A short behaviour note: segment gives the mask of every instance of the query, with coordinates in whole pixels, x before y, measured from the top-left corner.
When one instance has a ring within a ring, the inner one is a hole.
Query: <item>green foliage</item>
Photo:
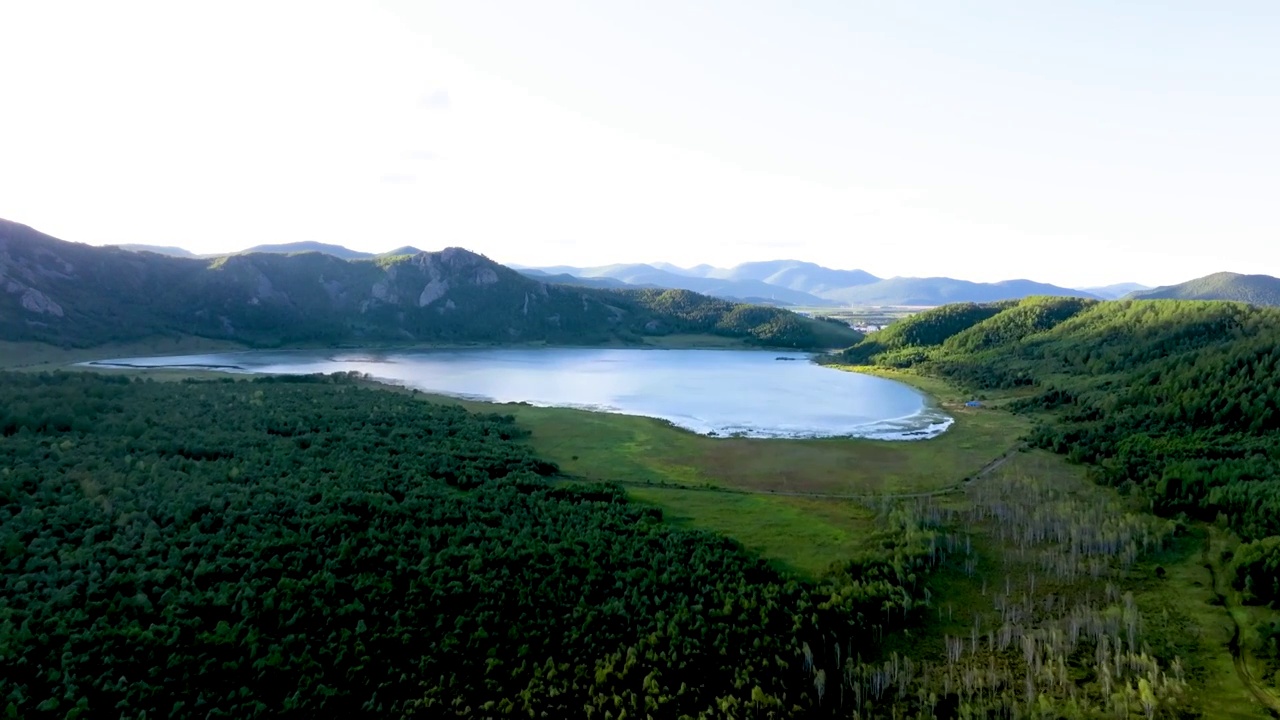
[[[777,717],[818,715],[817,696],[801,665],[805,643],[821,648],[831,634],[861,645],[869,639],[871,615],[903,619],[923,553],[934,544],[923,534],[902,539],[889,560],[810,586],[782,576],[723,537],[666,527],[657,511],[629,504],[617,486],[558,486],[543,479],[557,469],[533,455],[509,416],[475,414],[360,385],[347,376],[161,383],[89,374],[0,374],[0,404],[5,416],[0,456],[0,694],[23,718],[62,714],[78,706],[86,716],[315,717],[514,714],[541,716],[719,716],[722,704],[768,703]]]
[[[1050,297],[1035,297],[1019,302],[966,329],[951,335],[942,343],[944,352],[975,352],[1015,342],[1033,334],[1051,329],[1096,303],[1080,298]]]
[[[1280,600],[1280,536],[1274,536],[1257,541],[1240,545],[1235,551],[1232,563],[1234,574],[1233,584],[1238,590],[1246,591],[1248,599],[1264,602],[1272,602]]]
[[[868,364],[874,362],[890,367],[903,367],[927,356],[923,349],[939,345],[951,337],[995,315],[1010,306],[1008,302],[987,304],[961,303],[943,306],[922,312],[894,323],[882,330],[872,334],[843,352],[842,361],[854,364]]]

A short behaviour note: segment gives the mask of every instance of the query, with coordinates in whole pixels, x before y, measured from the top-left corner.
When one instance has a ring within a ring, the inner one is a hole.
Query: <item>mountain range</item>
[[[728,269],[705,265],[685,269],[666,263],[613,265],[594,267],[555,266],[517,268],[532,277],[574,278],[580,280],[616,279],[631,285],[681,288],[720,297],[814,308],[848,306],[935,306],[955,302],[992,302],[1041,295],[1066,296],[1100,299],[1104,297],[1089,292],[1021,279],[990,283],[982,283],[943,277],[917,278],[881,278],[861,270],[839,270],[795,259],[745,263]]]
[[[1280,280],[1264,275],[1218,273],[1176,285],[1153,288],[1133,282],[1074,289],[1022,279],[983,284],[946,277],[912,278],[908,277],[881,278],[861,270],[840,270],[794,259],[744,263],[727,269],[705,265],[686,268],[663,262],[585,267],[561,265],[541,267],[511,266],[522,275],[543,283],[599,289],[681,289],[732,301],[788,307],[820,308],[850,306],[915,306],[930,307],[960,302],[989,303],[1041,295],[1095,299],[1221,299],[1280,306]],[[421,250],[407,246],[379,254],[356,251],[337,245],[314,242],[257,245],[235,254],[272,254],[319,253],[347,260],[364,260],[419,254]],[[126,250],[186,258],[214,258],[219,256],[198,256],[179,247],[130,244],[117,246]]]
[[[669,263],[607,265],[595,267],[561,266],[532,267],[514,266],[519,272],[540,281],[594,288],[652,288],[683,289],[728,300],[783,306],[815,308],[866,305],[895,306],[934,306],[955,302],[990,302],[1039,295],[1070,296],[1110,300],[1145,287],[1133,283],[1086,291],[1020,279],[991,283],[981,283],[943,277],[919,278],[881,278],[862,270],[838,270],[799,260],[777,260],[745,263],[729,268],[701,265],[686,269]],[[377,255],[319,242],[256,245],[237,254],[317,252],[348,260],[370,259],[381,256],[418,253],[417,248],[401,248]],[[198,257],[180,248],[160,246],[124,245],[125,249],[188,257]]]
[[[570,344],[641,343],[648,337],[672,334],[713,334],[768,346],[815,349],[846,346],[861,336],[842,323],[809,318],[780,309],[734,303],[682,290],[588,288],[538,281],[462,248],[346,260],[325,252],[248,252],[208,260],[66,242],[19,224],[0,220],[0,338],[85,346],[159,336],[187,335],[231,340],[253,346],[442,342],[550,342]]]
[[[371,253],[354,250],[339,245],[310,241],[257,245],[231,254],[265,253],[276,254],[291,254],[309,252],[316,252],[333,256],[346,260],[358,260],[397,255],[414,255],[423,251],[411,246],[405,246],[382,253]],[[192,258],[211,258],[220,257],[226,254],[198,255],[179,247],[142,244],[121,244],[113,246],[135,252],[148,252],[175,257]]]
[[[1144,285],[1137,283],[1128,282],[1102,286],[1081,288],[1082,291],[1104,299],[1120,299],[1130,294],[1150,290],[1149,286]]]

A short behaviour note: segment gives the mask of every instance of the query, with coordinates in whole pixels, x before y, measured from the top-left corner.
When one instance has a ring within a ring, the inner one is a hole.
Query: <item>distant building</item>
[[[976,400],[972,400],[965,403],[966,407],[982,407],[982,403]]]

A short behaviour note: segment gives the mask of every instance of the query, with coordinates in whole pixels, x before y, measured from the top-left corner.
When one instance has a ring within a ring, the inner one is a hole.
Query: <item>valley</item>
[[[1241,542],[1225,529],[1194,521],[1172,522],[1152,517],[1140,497],[1097,486],[1083,468],[1045,450],[1024,448],[1023,438],[1050,415],[1008,411],[1032,397],[1024,387],[988,388],[980,408],[964,404],[973,395],[947,381],[908,371],[856,367],[907,382],[933,395],[957,422],[932,440],[906,442],[832,439],[792,440],[706,437],[655,419],[562,408],[458,400],[357,380],[357,386],[418,403],[459,407],[480,417],[507,416],[526,436],[531,453],[558,468],[542,482],[586,495],[610,485],[620,488],[634,507],[660,510],[664,528],[731,538],[739,552],[767,560],[773,572],[799,580],[819,594],[831,593],[895,608],[890,614],[844,627],[840,612],[819,622],[834,622],[835,645],[817,636],[800,649],[813,682],[800,696],[809,716],[821,707],[833,717],[882,717],[892,713],[956,718],[977,708],[1014,712],[1115,713],[1121,708],[1171,717],[1198,710],[1214,717],[1260,717],[1275,688],[1266,681],[1270,661],[1247,639],[1267,617],[1254,613],[1238,631],[1233,617],[1246,610],[1237,600],[1221,605],[1221,576],[1233,570],[1217,558]],[[210,374],[163,370],[152,385],[237,392],[272,388],[259,382],[186,382]],[[1117,664],[1106,680],[1086,672],[1096,656]],[[1069,622],[1091,629],[1063,650]],[[136,370],[99,370],[103,378],[142,378]],[[785,680],[765,697],[793,697],[794,684]],[[864,584],[873,575],[888,583],[880,589]],[[1250,651],[1231,655],[1243,636]],[[1086,528],[1106,529],[1107,536],[1088,536]],[[1132,625],[1111,625],[1112,612]]]
[[[173,688],[220,713],[249,717],[354,714],[501,716],[522,713],[673,717],[1260,717],[1273,710],[1280,676],[1276,449],[1279,315],[1261,303],[1039,297],[909,308],[805,308],[813,317],[662,288],[594,288],[539,282],[460,249],[369,260],[265,253],[207,261],[88,248],[20,232],[1,247],[10,284],[0,347],[4,589],[0,618],[0,691],[12,713],[92,714],[105,706],[187,715]],[[898,427],[897,440],[847,437],[859,428],[925,415],[932,406],[949,419],[944,432]],[[141,301],[150,287],[174,291],[173,307]],[[89,648],[111,669],[95,676]]]
[[[0,2],[0,269],[0,720],[1280,720],[1280,212],[1280,5],[1203,3],[461,2]]]

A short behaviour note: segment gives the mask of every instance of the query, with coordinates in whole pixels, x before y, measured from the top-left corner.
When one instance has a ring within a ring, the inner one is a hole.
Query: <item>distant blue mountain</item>
[[[642,287],[651,288],[658,286],[646,285],[635,285],[610,277],[581,277],[566,273],[550,274],[541,270],[525,268],[517,271],[527,277],[544,282],[575,286],[618,289]]]
[[[1097,287],[1091,287],[1081,288],[1080,290],[1097,296],[1106,299],[1119,299],[1131,293],[1142,292],[1153,289],[1151,287],[1136,283],[1129,282]]]
[[[134,252],[149,252],[174,257],[193,258],[197,256],[192,253],[182,248],[174,246],[164,246],[141,244],[122,244],[115,246],[122,249]]]
[[[909,306],[930,307],[959,302],[971,302],[984,303],[1043,295],[1100,299],[1095,295],[1077,290],[1022,279],[988,283],[980,283],[943,277],[919,278],[896,277],[867,284],[824,293],[827,297],[848,305]]]
[[[873,305],[890,306],[935,306],[955,302],[988,302],[1022,298],[1034,295],[1070,296],[1098,299],[1103,295],[1022,279],[991,283],[980,283],[943,277],[882,279],[863,270],[839,270],[795,259],[744,263],[731,268],[718,268],[706,264],[686,269],[667,263],[610,265],[594,267],[557,266],[540,268],[544,273],[582,278],[611,278],[631,284],[685,289],[724,298],[808,307]]]
[[[814,307],[835,306],[834,302],[809,293],[753,279],[730,279],[693,276],[670,271],[648,264],[618,264],[594,267],[551,266],[536,269],[550,275],[569,275],[579,278],[611,278],[635,286],[642,286],[684,289],[716,297],[740,301],[746,301]]]
[[[791,260],[744,263],[726,270],[712,269],[707,276],[734,280],[745,279],[756,280],[820,296],[827,292],[874,283],[881,279],[863,270],[838,270],[824,267],[813,263]]]

